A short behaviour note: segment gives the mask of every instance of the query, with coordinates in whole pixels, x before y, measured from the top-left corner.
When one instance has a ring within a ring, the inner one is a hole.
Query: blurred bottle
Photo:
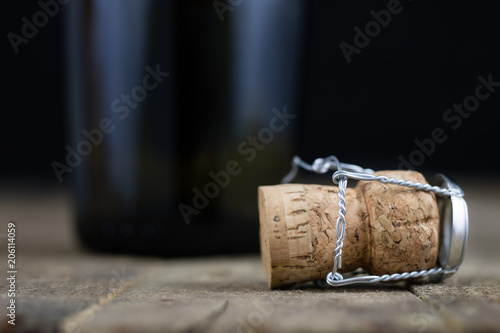
[[[295,149],[299,122],[299,87],[304,7],[300,1],[222,1],[88,0],[68,3],[66,19],[67,80],[70,130],[69,148],[75,165],[71,173],[74,188],[77,229],[84,244],[91,248],[106,251],[174,255],[245,252],[258,250],[257,186],[277,183],[286,172]]]

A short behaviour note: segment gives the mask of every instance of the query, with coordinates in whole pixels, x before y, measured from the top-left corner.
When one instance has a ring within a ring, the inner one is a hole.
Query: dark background
[[[478,82],[476,76],[492,74],[494,80],[500,81],[499,26],[497,22],[498,5],[493,2],[438,2],[402,1],[403,10],[382,30],[360,54],[354,54],[350,65],[345,61],[339,47],[341,40],[352,44],[355,26],[363,27],[371,19],[370,10],[385,9],[386,1],[355,3],[338,5],[328,1],[314,1],[311,10],[310,52],[305,109],[307,118],[302,149],[310,158],[324,154],[329,150],[351,161],[366,163],[377,168],[397,168],[399,154],[407,158],[416,147],[414,140],[429,138],[433,128],[442,127],[448,137],[417,169],[445,171],[481,171],[496,172],[495,162],[499,140],[496,132],[500,97],[496,93],[480,105],[478,109],[454,131],[442,119],[444,111],[472,94]]]
[[[303,14],[307,17],[306,39],[302,86],[299,154],[309,161],[316,157],[335,154],[347,162],[360,163],[373,168],[398,168],[398,155],[408,156],[416,147],[414,140],[429,138],[433,128],[442,127],[448,137],[417,169],[458,172],[496,173],[495,161],[498,149],[498,117],[500,98],[498,90],[487,100],[455,131],[441,119],[445,110],[474,92],[479,74],[485,77],[492,72],[494,81],[500,81],[498,6],[494,1],[475,2],[433,3],[418,1],[402,1],[403,11],[392,17],[391,23],[379,33],[360,54],[353,54],[351,64],[347,63],[339,47],[340,42],[353,43],[355,25],[361,28],[372,19],[369,11],[385,9],[388,1],[373,1],[360,3],[324,1],[311,1]],[[63,76],[64,55],[62,45],[63,15],[57,15],[15,55],[6,36],[11,31],[19,34],[22,16],[29,17],[40,8],[36,1],[6,2],[2,11],[2,120],[0,124],[2,150],[0,177],[4,179],[25,179],[33,177],[44,177],[57,182],[50,165],[53,160],[64,160],[67,133]]]

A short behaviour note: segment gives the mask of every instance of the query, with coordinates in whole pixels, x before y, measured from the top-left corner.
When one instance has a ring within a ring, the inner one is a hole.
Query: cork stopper
[[[388,274],[433,268],[438,258],[439,216],[436,199],[433,193],[399,186],[366,181],[359,181],[355,188],[346,189],[346,231],[343,250],[343,264],[341,272],[348,272],[360,267],[372,274]],[[335,227],[338,216],[338,188],[334,186],[295,184],[258,187],[259,204],[261,252],[269,287],[274,288],[317,279],[323,279],[332,270],[336,237]],[[420,173],[413,171],[383,171],[375,173],[416,182],[426,183],[425,179]]]

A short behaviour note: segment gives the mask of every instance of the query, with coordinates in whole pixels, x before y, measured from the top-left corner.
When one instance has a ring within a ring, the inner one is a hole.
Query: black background
[[[314,1],[311,10],[310,53],[305,102],[306,118],[301,148],[309,158],[333,152],[343,159],[383,169],[398,168],[398,155],[406,157],[417,147],[413,141],[430,138],[433,128],[442,127],[448,138],[445,142],[436,146],[435,150],[417,169],[454,172],[467,170],[496,172],[495,162],[498,149],[499,90],[480,104],[479,108],[455,130],[443,121],[444,111],[474,93],[478,75],[486,76],[491,72],[495,82],[500,80],[498,6],[491,2],[443,2],[401,1],[402,10],[359,54],[352,54],[352,63],[348,65],[338,45],[342,42],[353,44],[355,25],[364,30],[364,25],[373,19],[369,11],[387,9],[387,1],[368,2],[346,2],[341,5],[328,1]]]
[[[53,160],[64,156],[65,133],[63,80],[62,15],[57,15],[49,20],[48,24],[39,30],[38,34],[26,44],[21,44],[16,55],[7,37],[8,32],[13,32],[20,35],[23,23],[21,19],[24,15],[31,20],[32,15],[40,9],[36,1],[23,1],[5,3],[6,8],[2,12],[2,103],[1,140],[3,156],[0,166],[0,175],[4,178],[48,177],[53,176],[50,164]]]
[[[403,10],[358,54],[353,54],[351,64],[347,63],[339,47],[340,42],[353,43],[355,25],[362,29],[372,18],[369,11],[387,8],[387,1],[349,2],[319,1],[309,1],[308,10],[304,11],[307,21],[303,79],[301,83],[302,99],[299,154],[309,161],[316,157],[334,154],[347,162],[364,164],[368,167],[392,169],[398,167],[400,154],[407,158],[416,147],[414,140],[429,138],[432,129],[442,127],[448,138],[444,143],[436,145],[435,152],[416,168],[452,172],[470,171],[485,173],[496,173],[495,161],[498,149],[498,116],[500,101],[500,91],[495,92],[455,131],[442,120],[444,111],[474,92],[479,74],[486,77],[491,73],[494,81],[500,81],[498,5],[493,2],[446,2],[402,1]],[[36,1],[7,2],[2,12],[2,120],[0,124],[2,155],[0,166],[0,177],[6,179],[45,177],[57,182],[50,165],[52,161],[64,159],[67,134],[64,89],[64,51],[62,43],[63,15],[57,15],[15,54],[7,38],[8,32],[20,33],[22,16],[30,17],[40,9]],[[213,11],[211,1],[207,1],[207,11]]]

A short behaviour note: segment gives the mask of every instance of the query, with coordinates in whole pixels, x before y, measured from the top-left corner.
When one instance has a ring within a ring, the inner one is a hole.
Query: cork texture
[[[426,269],[434,267],[438,257],[439,218],[436,200],[434,194],[405,187],[384,184],[373,182],[359,182],[355,188],[346,189],[346,234],[344,239],[342,272],[348,272],[361,267],[374,274],[389,274],[406,271]],[[336,236],[335,227],[338,216],[338,188],[333,186],[296,184],[259,187],[259,202],[261,251],[269,287],[273,288],[318,279],[324,279],[332,269]],[[420,173],[412,171],[383,171],[377,174],[418,182],[427,183]]]

